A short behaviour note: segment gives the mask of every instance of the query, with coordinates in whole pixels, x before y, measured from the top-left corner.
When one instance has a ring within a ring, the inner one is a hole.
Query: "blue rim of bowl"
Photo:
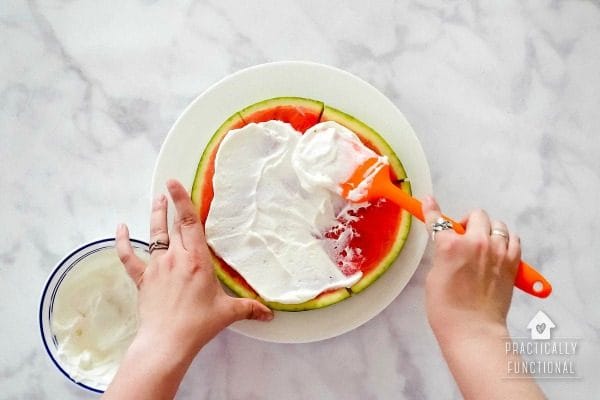
[[[89,247],[99,244],[109,242],[115,242],[116,238],[106,238],[90,242],[83,245],[70,252],[67,256],[63,257],[59,263],[55,266],[46,281],[40,297],[38,312],[38,326],[44,347],[48,355],[54,364],[68,380],[83,388],[96,393],[104,393],[104,391],[74,380],[55,358],[52,354],[42,328],[43,324],[43,304],[47,294],[48,294],[48,288],[51,281],[65,263],[75,254]],[[130,238],[131,242],[144,246],[148,248],[149,244],[141,240]],[[80,260],[78,259],[73,262],[73,265]]]

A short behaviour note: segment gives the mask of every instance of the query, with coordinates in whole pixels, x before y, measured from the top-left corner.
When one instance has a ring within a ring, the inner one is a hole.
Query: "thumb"
[[[233,321],[248,319],[253,320],[268,321],[272,320],[274,316],[272,310],[257,300],[245,298],[230,298],[232,303],[230,308],[233,312]]]

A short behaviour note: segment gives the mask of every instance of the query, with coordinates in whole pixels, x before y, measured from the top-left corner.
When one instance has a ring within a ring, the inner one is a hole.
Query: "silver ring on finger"
[[[503,237],[507,242],[509,239],[509,233],[501,229],[493,228],[490,234],[490,236],[493,236],[495,235]]]
[[[431,232],[432,241],[435,241],[435,237],[436,233],[441,231],[453,229],[452,223],[449,221],[441,217],[439,217],[435,222],[431,224],[432,234]]]
[[[166,241],[154,240],[149,246],[149,252],[151,255],[153,251],[158,250],[167,250],[169,247],[169,243],[170,242]]]

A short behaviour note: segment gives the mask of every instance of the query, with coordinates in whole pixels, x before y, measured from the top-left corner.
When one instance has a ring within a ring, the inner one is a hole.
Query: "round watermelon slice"
[[[388,269],[401,251],[411,226],[411,215],[396,205],[382,199],[374,204],[356,211],[357,220],[349,223],[357,233],[349,244],[351,248],[358,249],[361,256],[356,265],[363,273],[362,278],[352,287],[323,292],[313,299],[299,304],[286,304],[264,301],[239,273],[216,255],[212,253],[216,274],[223,283],[238,296],[259,299],[273,309],[284,311],[301,311],[325,307],[345,299],[367,288]],[[315,100],[296,97],[280,97],[262,101],[245,108],[231,116],[218,128],[205,148],[197,169],[191,195],[193,203],[197,206],[202,222],[206,221],[214,193],[212,183],[214,172],[214,163],[220,142],[230,130],[240,128],[251,122],[263,122],[271,120],[278,120],[289,123],[300,132],[304,132],[315,124],[325,121],[335,121],[353,131],[365,145],[377,153],[388,157],[392,177],[403,190],[410,194],[411,190],[401,163],[391,148],[378,133],[364,123],[345,113]],[[335,232],[325,234],[331,237],[335,237]]]

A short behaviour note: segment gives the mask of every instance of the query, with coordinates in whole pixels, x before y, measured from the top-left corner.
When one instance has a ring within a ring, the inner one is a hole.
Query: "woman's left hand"
[[[120,225],[117,231],[117,252],[129,275],[138,287],[139,328],[137,333],[125,355],[114,379],[104,395],[104,399],[172,399],[191,362],[202,347],[228,325],[238,320],[251,319],[266,321],[273,319],[272,311],[257,300],[230,297],[226,294],[215,276],[202,224],[185,189],[179,182],[172,180],[166,183],[177,213],[171,230],[167,226],[167,200],[164,194],[155,199],[151,216],[150,243],[161,243],[151,251],[150,261],[148,265],[135,255],[129,240],[129,235],[126,225]]]
[[[226,294],[216,278],[204,234],[203,226],[186,190],[178,181],[172,180],[167,183],[167,187],[175,206],[177,214],[171,229],[167,227],[167,200],[164,194],[155,199],[151,215],[150,242],[168,243],[168,249],[156,249],[152,252],[149,264],[145,265],[134,253],[129,241],[128,229],[122,224],[117,231],[117,252],[127,271],[139,288],[139,325],[138,336],[153,342],[169,342],[177,345],[178,351],[185,352],[193,357],[203,345],[231,323],[243,319],[254,319],[266,321],[273,318],[273,312],[259,301],[251,299],[234,298]]]

